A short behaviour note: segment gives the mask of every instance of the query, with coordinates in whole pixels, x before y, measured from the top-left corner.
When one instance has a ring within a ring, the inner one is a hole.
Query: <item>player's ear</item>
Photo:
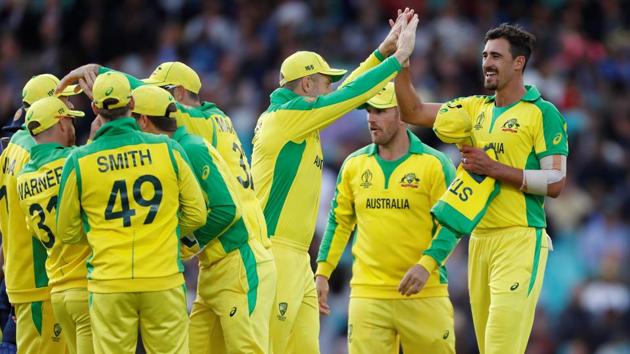
[[[520,55],[522,56],[517,56],[514,61],[515,65],[514,66],[515,71],[517,71],[522,72],[525,65],[525,60],[526,62],[525,56]]]
[[[133,95],[130,99],[129,105],[129,109],[131,112],[135,106],[135,101]]]
[[[175,87],[174,92],[176,101],[180,101],[185,98],[186,91],[184,87],[180,85],[179,85]]]
[[[92,101],[91,106],[92,110],[95,115],[98,115],[99,114],[99,110],[93,102]]]

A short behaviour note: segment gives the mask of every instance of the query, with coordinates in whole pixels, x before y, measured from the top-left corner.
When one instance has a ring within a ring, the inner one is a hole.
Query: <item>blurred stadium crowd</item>
[[[179,60],[187,63],[200,74],[203,84],[200,96],[219,105],[231,118],[248,150],[257,116],[267,107],[269,93],[278,86],[278,72],[281,61],[299,48],[318,51],[335,67],[353,68],[373,51],[388,31],[387,21],[399,7],[411,6],[421,15],[416,47],[411,65],[414,81],[424,100],[440,102],[458,96],[483,93],[480,66],[483,33],[491,27],[503,22],[517,22],[537,36],[537,48],[526,71],[526,83],[536,85],[545,97],[559,108],[567,120],[570,139],[567,186],[559,199],[547,201],[548,222],[555,249],[549,256],[546,277],[528,353],[601,354],[630,352],[630,0],[455,1],[439,0],[252,0],[126,0],[122,1],[36,0],[0,0],[0,123],[7,124],[21,104],[21,88],[32,75],[49,72],[62,77],[68,70],[93,61],[144,78],[161,62]],[[338,169],[346,155],[369,142],[364,111],[354,111],[321,134],[325,151],[324,189],[321,200],[318,233],[324,229]],[[456,306],[457,353],[476,353],[467,295],[467,241],[463,240],[448,262],[451,298]],[[321,340],[323,353],[344,353],[348,288],[352,260],[349,251],[331,280],[333,315],[322,320]],[[457,165],[459,154],[453,147],[441,146],[430,130],[415,130],[424,141],[447,152]],[[86,140],[91,118],[79,122],[79,143]],[[194,294],[195,264],[189,264],[189,294]],[[74,104],[90,116],[89,101],[83,97]],[[312,247],[313,261],[322,235],[318,234]]]

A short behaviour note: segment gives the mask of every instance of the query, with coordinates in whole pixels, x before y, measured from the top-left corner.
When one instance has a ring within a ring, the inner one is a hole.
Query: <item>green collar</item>
[[[533,102],[541,98],[541,94],[540,93],[536,87],[532,85],[525,85],[526,92],[525,93],[521,98],[520,100],[523,101],[529,102]],[[487,96],[487,101],[490,102],[494,101],[496,97],[495,96],[497,95]]]
[[[185,127],[184,126],[180,126],[182,127],[177,128],[172,137],[172,139],[179,142],[180,141],[186,136],[189,135]]]
[[[422,141],[414,134],[408,129],[406,131],[410,142],[409,153],[418,154],[423,154],[424,150]],[[377,145],[373,143],[369,145],[367,151],[370,156],[376,154],[378,150]]]
[[[292,100],[299,96],[294,92],[286,88],[281,87],[273,91],[270,96],[270,101],[272,105],[280,105]]]
[[[113,135],[117,135],[125,133],[132,131],[140,131],[140,128],[137,123],[135,119],[130,117],[121,117],[108,122],[102,125],[95,134],[94,141],[102,136]]]
[[[66,148],[66,147],[58,143],[45,143],[43,144],[38,144],[31,147],[30,152],[30,158],[33,159],[37,159],[40,157],[46,157],[53,151],[58,149],[62,149]]]

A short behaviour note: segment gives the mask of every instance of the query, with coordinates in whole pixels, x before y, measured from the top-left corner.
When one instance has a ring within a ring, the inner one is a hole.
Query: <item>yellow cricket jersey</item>
[[[0,158],[0,227],[2,234],[2,242],[4,257],[4,271],[8,297],[11,303],[22,303],[46,300],[51,296],[45,266],[47,257],[46,250],[38,239],[28,230],[25,220],[25,216],[19,205],[19,199],[17,191],[17,176],[29,159],[30,155],[29,151],[35,142],[28,131],[22,129],[15,133]]]
[[[88,272],[88,291],[100,293],[155,291],[166,290],[183,284],[183,265],[180,259],[179,246],[179,236],[188,234],[205,224],[207,216],[206,207],[199,184],[192,172],[186,155],[179,144],[163,135],[156,135],[140,132],[134,118],[120,118],[106,123],[98,130],[92,143],[78,148],[67,157],[62,174],[59,192],[56,235],[64,243],[78,243],[86,236],[92,252],[87,264]]]
[[[268,238],[266,225],[262,209],[254,191],[254,185],[249,163],[243,150],[241,142],[233,126],[231,119],[213,103],[205,101],[199,107],[190,107],[176,102],[177,108],[175,116],[179,127],[185,127],[188,133],[202,138],[216,148],[240,186],[242,190],[241,196],[244,200],[243,208],[252,209],[246,213],[255,215],[256,221],[249,230],[267,249],[271,246]],[[127,78],[132,89],[146,84],[140,80],[129,74],[124,74]],[[106,67],[100,67],[99,74],[113,70]]]
[[[461,104],[471,118],[473,126],[473,136],[475,141],[491,145],[495,149],[498,162],[519,169],[540,169],[540,158],[551,155],[568,155],[568,140],[565,120],[553,104],[543,99],[536,87],[526,85],[526,92],[520,101],[505,107],[495,107],[494,96],[471,96],[453,100],[453,104]],[[488,229],[514,226],[537,227],[546,227],[546,219],[544,209],[544,197],[525,193],[513,186],[501,183],[500,192],[491,203],[485,215],[478,225],[476,229]]]
[[[395,76],[401,67],[397,60],[391,57],[382,61],[373,54],[351,74],[342,87],[331,93],[314,98],[300,96],[285,88],[278,88],[270,96],[270,107],[259,117],[253,141],[252,172],[258,198],[261,203],[267,224],[267,232],[275,242],[281,242],[300,250],[308,251],[314,232],[321,186],[323,159],[319,130],[326,127],[345,114],[369,100]]]
[[[356,228],[352,251],[354,257],[351,290],[351,297],[389,298],[394,299],[407,298],[396,290],[409,268],[416,264],[420,264],[431,273],[424,289],[411,297],[448,296],[445,260],[457,244],[457,237],[445,228],[440,227],[431,216],[430,208],[442,195],[454,177],[455,170],[451,161],[442,153],[424,144],[415,135],[408,131],[410,145],[408,153],[394,161],[383,160],[379,155],[377,147],[374,143],[353,153],[345,160],[338,176],[335,195],[331,203],[328,225],[319,250],[317,274],[328,278],[337,265],[349,238]]]
[[[245,208],[242,196],[242,189],[237,183],[223,158],[214,147],[199,137],[188,133],[184,127],[179,127],[172,138],[180,144],[186,153],[191,164],[192,170],[200,182],[203,193],[208,202],[208,218],[206,224],[193,233],[201,248],[205,248],[199,256],[202,265],[208,266],[223,258],[229,253],[245,245],[252,236],[248,231],[251,226],[255,221],[255,216],[251,212],[254,208]]]
[[[252,238],[258,239],[262,243],[265,248],[269,248],[271,244],[268,237],[266,224],[262,209],[254,191],[254,184],[248,160],[243,150],[241,142],[233,126],[231,119],[214,104],[209,102],[203,102],[202,105],[193,109],[188,109],[187,112],[198,110],[214,122],[214,138],[211,142],[223,159],[227,165],[240,190],[239,194],[242,201],[244,213],[251,217],[248,228]]]
[[[91,252],[87,244],[70,245],[57,241],[55,236],[56,224],[56,211],[59,187],[63,166],[66,158],[74,148],[66,148],[59,144],[39,144],[31,147],[31,158],[17,178],[17,189],[20,200],[20,207],[25,214],[28,225],[30,229],[46,248],[48,255],[46,263],[46,268],[52,293],[74,288],[87,288],[87,273],[86,262]]]

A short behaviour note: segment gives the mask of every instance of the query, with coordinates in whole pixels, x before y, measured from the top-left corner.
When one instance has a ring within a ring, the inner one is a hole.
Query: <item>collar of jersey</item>
[[[36,159],[39,155],[43,154],[47,154],[46,155],[52,150],[58,149],[62,149],[66,148],[62,145],[58,143],[45,143],[43,144],[38,144],[31,147],[30,153],[31,159]]]
[[[521,101],[532,102],[533,102],[537,100],[542,96],[538,90],[535,86],[531,85],[525,85],[526,93],[521,97]],[[493,102],[495,99],[495,95],[492,95],[487,97],[487,102]]]
[[[414,134],[408,129],[406,131],[410,142],[409,153],[418,154],[423,154],[424,150],[422,141]],[[368,148],[368,155],[372,155],[376,154],[378,150],[376,144],[371,144]]]
[[[140,129],[135,119],[130,117],[126,117],[122,118],[119,118],[108,122],[102,125],[97,131],[93,140],[95,140],[102,136],[111,135],[116,135],[124,133],[131,131],[139,131]]]
[[[38,144],[31,147],[30,152],[30,160],[34,162],[41,160],[50,160],[55,154],[55,150],[62,150],[66,148],[66,147],[58,143],[46,143],[42,144]]]
[[[179,126],[173,134],[172,139],[176,141],[180,141],[184,136],[188,135],[188,133],[185,127],[183,126],[180,127]]]
[[[292,91],[286,88],[280,87],[272,92],[270,96],[270,98],[271,104],[278,105],[285,103],[297,97],[299,97],[299,95]]]

